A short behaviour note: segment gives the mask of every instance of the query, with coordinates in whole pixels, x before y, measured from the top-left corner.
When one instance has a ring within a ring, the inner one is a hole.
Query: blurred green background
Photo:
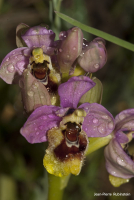
[[[45,151],[45,144],[30,144],[20,135],[19,130],[27,119],[20,108],[21,105],[19,93],[19,89],[17,85],[8,85],[0,79],[0,200],[47,200],[47,175],[43,166],[42,161]],[[101,1],[95,0],[63,0],[61,4],[61,12],[81,22],[130,42],[134,43],[134,0],[105,0]],[[103,99],[102,103],[114,116],[122,110],[130,108],[134,108],[134,53],[111,43],[107,42],[106,46],[108,54],[107,64],[99,71],[95,75],[102,81],[104,88]],[[105,162],[102,148],[88,156],[85,161],[85,163],[79,176],[71,176],[68,186],[65,191],[63,200],[74,199],[81,200],[94,200],[98,199],[103,200],[114,200],[118,199],[129,200],[134,200],[134,179],[131,179],[129,183],[123,185],[118,188],[114,188],[110,183],[108,179],[108,174],[105,168]],[[0,61],[12,50],[16,48],[16,44],[15,40],[16,34],[16,26],[22,22],[32,26],[43,23],[48,24],[51,28],[55,28],[50,20],[49,6],[52,1],[46,0],[0,0]],[[93,193],[104,193],[120,192],[131,193],[131,196],[127,197],[102,196],[96,197]],[[66,30],[72,26],[62,20],[58,31]],[[90,41],[96,37],[84,32],[84,37]],[[54,13],[51,18],[55,19]]]

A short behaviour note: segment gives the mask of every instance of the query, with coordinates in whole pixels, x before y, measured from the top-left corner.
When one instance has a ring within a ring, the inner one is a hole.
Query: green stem
[[[83,30],[99,37],[101,37],[108,41],[109,41],[120,46],[132,51],[134,51],[134,45],[128,42],[116,37],[104,32],[99,30],[83,24],[72,18],[68,17],[68,16],[56,11],[54,12],[61,18],[71,24],[75,26],[77,26]]]
[[[63,177],[59,177],[52,175],[48,173],[48,200],[62,200],[63,192],[65,187],[66,187],[70,177],[70,175]]]
[[[111,134],[105,137],[91,138],[89,138],[89,146],[86,152],[86,156],[91,153],[108,144],[112,138],[112,135]]]

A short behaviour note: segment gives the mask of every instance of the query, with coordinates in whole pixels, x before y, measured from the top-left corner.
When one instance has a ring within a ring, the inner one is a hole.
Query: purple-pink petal
[[[70,70],[73,64],[76,59],[80,54],[82,50],[82,46],[83,34],[80,28],[76,27],[74,27],[65,32],[61,32],[59,36],[60,40],[61,40],[61,44],[59,50],[59,52],[57,56],[57,59],[60,67],[61,73],[69,73]]]
[[[104,137],[110,134],[114,129],[114,119],[110,112],[108,112],[108,110],[101,105],[96,103],[88,104],[90,103],[85,103],[78,107],[85,110],[87,114],[82,125],[82,129],[86,132],[88,137]]]
[[[42,26],[34,26],[36,27],[29,28],[22,36],[22,38],[29,48],[36,47],[40,47],[44,45],[47,47],[52,46],[54,42],[55,34],[52,30],[48,30],[48,29]]]
[[[119,113],[115,118],[115,124],[116,124],[115,128],[115,132],[119,130],[126,131],[134,131],[134,109],[129,109],[125,110]]]
[[[77,108],[77,105],[79,101],[83,94],[84,94],[93,87],[95,86],[95,83],[89,78],[85,76],[77,76],[79,77],[74,77],[70,78],[67,82],[64,83],[59,86],[58,91],[60,97],[60,101],[61,107],[65,108],[68,107],[73,108]]]
[[[8,54],[7,55],[3,60],[0,67],[0,76],[6,83],[10,84],[14,83],[18,83],[19,79],[22,74],[24,70],[27,66],[29,63],[29,55],[27,51],[30,50],[26,47],[21,47],[23,48],[18,48],[12,51]],[[27,52],[27,54],[24,53]]]
[[[47,141],[47,135],[46,135],[48,130],[53,128],[54,127],[58,127],[60,122],[62,118],[57,116],[55,113],[55,112],[59,110],[59,107],[53,106],[45,106],[47,105],[40,107],[35,110],[30,116],[24,125],[21,129],[20,132],[26,139],[29,143],[39,143]]]
[[[126,179],[134,177],[134,161],[132,161],[130,157],[125,153],[120,144],[115,137],[114,140],[113,138],[105,149],[104,154],[106,161],[106,166],[107,170],[111,175],[122,178]]]

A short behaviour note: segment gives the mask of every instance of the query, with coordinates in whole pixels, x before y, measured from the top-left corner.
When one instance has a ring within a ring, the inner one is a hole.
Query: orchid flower
[[[19,83],[19,82],[23,75],[24,69],[28,69],[33,76],[34,77],[39,81],[43,83],[46,88],[53,99],[53,97],[57,91],[61,78],[60,73],[56,65],[55,59],[52,56],[54,53],[55,48],[58,46],[58,42],[54,42],[55,34],[52,30],[48,30],[46,27],[40,26],[36,26],[31,28],[24,24],[20,24],[17,28],[17,45],[21,48],[18,48],[10,52],[3,60],[0,67],[0,76],[3,80],[9,84],[15,83]],[[51,104],[55,104],[52,99],[51,100]],[[24,47],[24,45],[26,46],[28,47]],[[53,58],[53,63],[52,61]]]
[[[106,166],[108,173],[115,177],[119,177],[120,179],[118,180],[126,179],[123,181],[128,182],[130,178],[134,177],[134,152],[131,145],[132,141],[134,137],[134,109],[127,109],[118,114],[115,118],[115,128],[113,132],[113,138],[110,142],[105,149],[104,153],[106,161]],[[120,184],[121,183],[116,183],[118,184],[114,186],[119,186]]]
[[[24,125],[21,129],[21,133],[26,139],[30,143],[39,143],[48,141],[49,145],[46,151],[44,158],[43,163],[48,172],[57,176],[66,176],[71,173],[77,175],[79,174],[84,161],[84,156],[86,151],[88,147],[88,137],[105,137],[113,131],[114,127],[114,121],[112,116],[102,105],[95,103],[82,103],[77,109],[77,106],[82,95],[95,86],[95,83],[89,78],[85,76],[80,76],[76,77],[71,77],[68,81],[64,83],[59,86],[58,91],[60,98],[60,103],[61,107],[53,106],[43,106],[36,109],[29,117]]]

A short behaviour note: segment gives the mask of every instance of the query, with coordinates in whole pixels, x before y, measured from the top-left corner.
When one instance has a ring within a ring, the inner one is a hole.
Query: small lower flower
[[[26,138],[28,142],[33,143],[38,143],[48,141],[49,145],[44,158],[43,163],[48,172],[57,176],[65,176],[71,173],[77,175],[79,174],[84,161],[85,153],[87,149],[88,145],[88,137],[104,137],[112,132],[114,128],[114,123],[112,115],[102,106],[96,103],[88,104],[90,103],[85,103],[81,105],[77,108],[78,103],[83,94],[92,88],[95,84],[91,79],[85,76],[81,76],[79,77],[74,77],[70,78],[67,82],[60,85],[58,91],[60,97],[60,101],[61,107],[53,106],[43,106],[36,109],[30,116],[27,121],[22,128],[20,132]]]
[[[134,152],[132,149],[131,143],[133,142],[134,134],[134,109],[127,109],[129,110],[125,110],[118,114],[115,118],[115,128],[113,134],[113,138],[105,149],[104,153],[106,161],[106,166],[107,170],[112,176],[117,177],[124,179],[126,179],[126,182],[128,182],[130,178],[134,177]]]

